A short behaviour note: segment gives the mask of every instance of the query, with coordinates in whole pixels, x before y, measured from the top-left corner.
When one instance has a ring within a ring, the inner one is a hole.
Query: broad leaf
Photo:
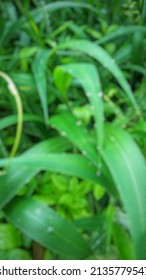
[[[74,226],[70,223],[68,223],[56,214],[54,210],[46,206],[42,203],[32,198],[26,198],[28,199],[22,198],[24,199],[16,199],[9,204],[5,211],[7,218],[21,231],[32,239],[44,246],[46,248],[53,251],[55,253],[60,254],[66,259],[85,259],[91,254],[91,250],[87,243],[77,232]]]
[[[146,215],[146,178],[145,180],[146,172],[146,168],[144,159],[136,144],[132,139],[127,133],[117,129],[109,126],[106,130],[105,146],[103,153],[103,157],[109,169],[114,180],[122,200],[124,207],[126,211],[129,222],[129,226],[132,236],[136,253],[136,257],[139,259],[146,259],[146,223],[145,219]]]
[[[1,194],[0,199],[0,208],[4,207],[17,193],[24,185],[26,185],[41,169],[42,171],[41,167],[36,167],[24,165],[19,168],[20,167],[13,164],[13,160],[10,164],[9,160],[4,160],[6,164],[6,172],[2,175],[0,175],[0,190]],[[38,155],[45,154],[51,152],[62,152],[70,147],[69,143],[64,139],[58,138],[54,138],[40,143],[35,146],[23,154],[26,155]],[[0,161],[2,164],[2,158]]]

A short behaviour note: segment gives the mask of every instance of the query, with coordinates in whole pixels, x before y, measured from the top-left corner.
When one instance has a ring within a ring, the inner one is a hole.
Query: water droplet
[[[82,124],[82,123],[79,119],[76,123],[77,126],[81,126]]]
[[[61,134],[61,136],[65,137],[66,136],[66,132],[62,131]]]
[[[82,153],[85,157],[87,154],[87,153],[84,149],[84,151],[82,151]]]
[[[98,94],[98,97],[102,97],[103,95],[102,91],[101,93],[100,91]]]
[[[88,97],[90,97],[92,94],[89,92],[87,92],[86,95]]]
[[[111,136],[110,139],[111,141],[115,141],[115,137],[113,136]]]
[[[52,227],[50,225],[47,229],[48,234],[49,233],[52,233],[54,231]]]

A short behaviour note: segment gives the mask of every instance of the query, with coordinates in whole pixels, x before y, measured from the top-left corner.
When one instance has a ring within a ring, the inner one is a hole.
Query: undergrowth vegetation
[[[13,0],[0,3],[1,14],[0,61],[0,205],[0,259],[146,259],[146,170],[145,166],[146,146],[145,138],[146,130],[146,28],[144,24],[146,20],[146,1],[111,1],[42,1],[37,0],[17,1]]]

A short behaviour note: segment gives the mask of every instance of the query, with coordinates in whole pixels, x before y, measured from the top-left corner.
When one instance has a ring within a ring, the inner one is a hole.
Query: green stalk
[[[23,111],[21,99],[18,91],[14,83],[10,77],[5,73],[0,71],[0,75],[7,83],[8,88],[10,92],[13,96],[15,100],[17,109],[18,119],[17,124],[16,133],[13,146],[11,150],[9,158],[12,159],[15,155],[17,151],[20,141],[22,132],[23,120]]]

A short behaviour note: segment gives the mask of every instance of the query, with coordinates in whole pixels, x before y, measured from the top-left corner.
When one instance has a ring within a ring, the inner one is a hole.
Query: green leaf
[[[41,169],[42,171],[41,167],[36,166],[36,167],[24,165],[23,165],[20,170],[19,165],[15,166],[12,161],[11,164],[6,170],[5,174],[1,175],[0,176],[0,190],[1,194],[0,199],[0,208],[4,207],[17,193],[24,185],[26,185]],[[32,154],[38,155],[45,154],[51,152],[61,152],[65,150],[70,146],[66,140],[58,137],[59,138],[53,138],[49,140],[44,141],[36,145],[32,148],[23,154],[26,155],[34,155]],[[3,160],[0,160],[1,164]],[[7,168],[7,163],[6,166]]]
[[[60,254],[67,259],[83,259],[87,257],[91,254],[91,250],[86,242],[77,232],[74,226],[70,223],[66,222],[55,213],[55,211],[36,200],[32,198],[24,199],[16,199],[9,204],[5,211],[7,217],[18,229],[43,246],[48,249]]]
[[[77,228],[88,231],[95,231],[95,232],[99,231],[105,227],[106,215],[105,213],[101,213],[99,214],[91,217],[83,218],[79,219],[74,221],[74,224]]]
[[[12,125],[18,124],[17,123],[17,115],[13,115],[6,117],[2,119],[0,119],[0,130],[2,130]],[[24,114],[23,117],[23,122],[37,122],[44,123],[42,118],[36,115]]]
[[[72,79],[70,75],[69,74],[64,72],[61,67],[57,66],[59,67],[56,67],[53,74],[54,82],[56,86],[59,90],[62,96],[64,101],[67,101],[67,91]]]
[[[119,251],[120,258],[126,260],[131,259],[129,260],[134,260],[135,258],[134,250],[132,242],[129,235],[124,229],[124,228],[116,224],[114,225],[113,236],[114,242]]]
[[[143,45],[144,39],[144,34],[141,32],[135,32],[134,36],[133,34],[132,50],[131,56],[131,60],[133,64],[137,64],[140,65],[142,61],[143,57],[144,49],[144,43]],[[138,51],[141,50],[141,52]]]
[[[121,87],[124,91],[136,110],[139,115],[139,107],[136,101],[132,91],[129,84],[125,78],[122,72],[118,66],[113,58],[101,47],[87,40],[73,40],[75,41],[70,41],[63,43],[58,46],[58,48],[68,48],[82,52],[92,57],[102,64],[115,78],[119,83]]]
[[[27,73],[19,72],[21,73],[14,72],[13,71],[10,75],[13,80],[16,84],[18,88],[21,92],[23,92],[29,96],[29,93],[30,91],[32,95],[32,91],[35,95],[36,91],[36,88],[34,79],[32,73]]]
[[[129,36],[130,33],[141,32],[146,33],[146,27],[142,26],[134,25],[136,26],[126,26],[120,27],[115,31],[111,32],[111,33],[104,36],[98,40],[98,44],[101,44],[106,43],[111,40],[118,39],[116,38],[121,37],[127,35]]]
[[[30,260],[31,258],[29,252],[25,250],[21,249],[12,249],[10,250],[0,251],[0,260]]]
[[[88,132],[87,131],[79,121],[72,115],[67,113],[62,113],[64,114],[57,115],[50,118],[50,125],[59,131],[62,135],[66,137],[77,147],[78,147],[85,157],[87,157],[94,166],[96,166],[96,174],[101,185],[103,185],[107,190],[112,192],[115,196],[116,195],[116,191],[109,173],[106,169],[104,165],[100,166],[101,162],[100,163],[99,152],[94,145]]]
[[[21,246],[21,235],[15,228],[15,227],[10,224],[6,223],[8,224],[0,224],[0,250],[7,250]]]
[[[32,66],[32,70],[33,72],[36,85],[40,99],[44,115],[45,122],[47,123],[48,119],[48,105],[47,88],[47,84],[46,71],[49,54],[50,53],[46,50],[39,50],[36,55],[33,61]]]
[[[143,157],[137,146],[128,133],[109,126],[106,129],[106,133],[104,151],[102,156],[109,169],[121,197],[129,222],[130,231],[133,239],[137,259],[146,259],[146,249],[145,251],[146,243],[146,224],[145,220],[146,214],[146,182],[145,178],[146,170],[145,162]]]
[[[97,151],[90,137],[88,132],[84,126],[82,124],[80,120],[79,120],[70,113],[63,113],[61,114],[52,116],[49,121],[49,123],[51,126],[59,131],[61,135],[65,137],[71,141],[75,146],[79,148],[83,155],[87,156],[87,157],[96,167],[98,164],[98,156]]]
[[[105,182],[103,177],[101,176],[97,176],[96,173],[97,172],[96,167],[92,166],[83,156],[71,154],[47,154],[49,155],[44,154],[40,154],[36,155],[32,153],[26,154],[28,155],[17,157],[15,157],[12,162],[12,166],[9,167],[7,171],[8,172],[15,166],[15,170],[17,170],[21,166],[22,170],[27,166],[28,170],[30,168],[33,172],[35,171],[46,170],[55,172],[59,172],[63,174],[80,177],[80,178],[89,179],[97,182],[101,184]],[[5,175],[1,176],[2,188],[4,187],[4,183],[7,182],[7,181],[9,177],[7,173]],[[9,161],[7,159],[3,160],[0,160],[0,166],[2,167],[6,167]],[[14,172],[17,174],[13,174],[16,176],[19,173]]]
[[[91,104],[96,124],[97,122],[98,124],[95,129],[97,133],[97,140],[99,148],[100,149],[102,148],[103,140],[103,106],[101,85],[99,76],[97,71],[94,65],[89,64],[85,63],[76,63],[74,64],[70,64],[61,66],[62,69],[67,72],[78,80],[82,86],[88,99]]]

